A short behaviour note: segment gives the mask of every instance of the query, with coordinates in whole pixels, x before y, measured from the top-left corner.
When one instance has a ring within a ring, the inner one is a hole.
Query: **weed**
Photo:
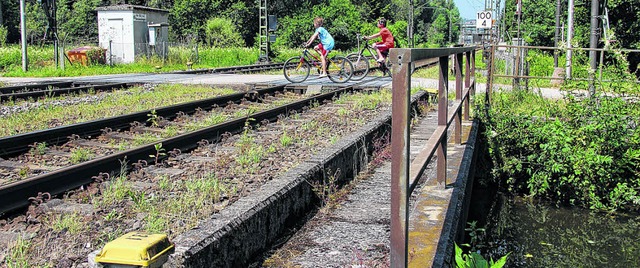
[[[125,198],[129,196],[129,192],[131,192],[132,188],[131,184],[127,182],[127,178],[125,174],[121,174],[120,176],[107,185],[100,196],[96,198],[95,206],[100,207],[107,207],[111,205],[123,202]]]
[[[19,236],[14,245],[10,249],[9,254],[5,258],[4,263],[10,268],[26,268],[30,267],[28,262],[29,256],[29,249],[31,245],[30,241],[26,240],[21,236]]]
[[[120,219],[124,216],[121,213],[114,209],[112,209],[108,214],[104,216],[104,220],[107,221],[111,221]]]
[[[179,132],[179,127],[177,126],[172,126],[174,125],[164,128],[163,134],[161,135],[163,138],[167,138],[177,136]]]
[[[338,191],[337,179],[340,173],[339,168],[335,173],[323,179],[321,183],[313,183],[313,190],[320,198],[323,203],[323,206],[325,206],[331,202],[334,194]]]
[[[30,167],[28,166],[23,166],[23,168],[22,166],[18,172],[18,175],[22,178],[26,178],[28,175],[30,171]]]
[[[90,149],[86,148],[77,148],[71,152],[71,157],[70,162],[73,164],[77,164],[86,161],[90,160],[93,156],[93,154]]]
[[[276,146],[273,144],[271,144],[267,150],[267,153],[275,153],[277,150]]]
[[[134,204],[134,208],[138,211],[144,211],[150,207],[152,206],[150,204],[151,202],[144,192],[133,191],[129,191],[128,194]]]
[[[280,142],[283,147],[287,147],[292,144],[293,140],[293,138],[287,134],[286,130],[284,130],[281,137],[280,138]]]
[[[204,126],[212,126],[220,123],[225,121],[227,117],[227,116],[224,115],[219,113],[215,113],[213,114],[212,114],[204,120]]]
[[[171,181],[169,177],[167,176],[162,176],[158,182],[159,188],[164,191],[169,190],[171,187]]]
[[[47,143],[45,142],[37,143],[37,142],[30,146],[31,148],[30,152],[31,151],[34,154],[40,155],[44,155],[46,152],[47,147]]]
[[[165,150],[166,149],[162,148],[162,143],[158,143],[154,145],[155,151],[156,149],[156,154],[154,155],[149,155],[149,157],[154,158],[156,166],[157,165],[158,165],[160,157],[164,156],[166,155]]]
[[[148,122],[154,127],[158,127],[159,125],[159,117],[155,109],[154,109],[149,113],[146,115],[149,117],[146,122]]]
[[[145,230],[151,233],[160,233],[165,232],[168,228],[168,223],[167,219],[166,219],[155,210],[151,210],[145,219],[146,223],[145,226]]]
[[[476,226],[477,222],[475,221],[471,221],[473,222],[468,222],[469,227],[464,229],[466,230],[464,231],[469,232],[470,239],[470,245],[468,244],[462,244],[471,248],[471,251],[476,251],[484,247],[484,245],[478,243],[478,241],[482,241],[485,234],[485,229],[483,228],[479,228]]]
[[[152,133],[147,132],[140,135],[136,135],[132,141],[133,145],[137,146],[144,145],[157,141],[159,138],[157,137]]]
[[[495,262],[491,258],[489,262],[481,255],[473,250],[468,254],[464,254],[461,248],[455,243],[455,257],[456,267],[461,268],[473,268],[478,267],[497,268],[501,268],[506,264],[507,258],[510,253],[502,257]]]
[[[80,215],[77,213],[73,213],[71,214],[52,215],[49,219],[49,223],[54,231],[59,232],[65,230],[71,234],[76,234],[81,232],[88,227],[84,225]]]
[[[349,109],[345,108],[341,108],[337,110],[337,114],[342,117],[345,117],[349,115],[352,111]]]

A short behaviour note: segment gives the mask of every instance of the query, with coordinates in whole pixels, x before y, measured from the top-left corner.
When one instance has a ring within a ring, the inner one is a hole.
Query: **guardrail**
[[[408,263],[408,241],[409,197],[433,156],[437,154],[437,181],[446,187],[447,147],[447,131],[451,123],[455,120],[454,138],[455,144],[460,144],[463,112],[465,120],[469,120],[470,95],[475,93],[475,75],[475,55],[476,47],[458,47],[454,48],[424,49],[391,49],[390,54],[393,78],[392,85],[392,128],[391,149],[392,155],[391,180],[391,267],[406,267]],[[416,158],[410,164],[410,117],[411,67],[432,58],[439,58],[438,113],[438,126]],[[455,87],[456,91],[455,100],[449,109],[448,90],[449,86],[448,79],[449,64],[448,59],[449,55],[454,55]],[[463,54],[466,54],[465,87],[462,87],[462,72]]]

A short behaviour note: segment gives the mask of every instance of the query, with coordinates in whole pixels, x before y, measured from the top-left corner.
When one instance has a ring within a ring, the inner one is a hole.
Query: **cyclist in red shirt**
[[[385,60],[385,57],[388,53],[389,49],[394,47],[394,38],[392,34],[386,27],[386,19],[382,18],[378,20],[377,27],[380,28],[380,32],[370,36],[365,36],[364,39],[367,40],[376,38],[380,36],[382,37],[382,42],[378,42],[372,45],[373,49],[374,47],[378,53],[378,62],[382,64]]]

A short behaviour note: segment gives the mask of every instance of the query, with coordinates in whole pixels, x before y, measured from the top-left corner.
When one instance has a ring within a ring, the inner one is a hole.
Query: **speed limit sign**
[[[492,11],[481,11],[477,13],[476,26],[476,28],[483,29],[492,28],[492,20],[493,22],[492,15]]]

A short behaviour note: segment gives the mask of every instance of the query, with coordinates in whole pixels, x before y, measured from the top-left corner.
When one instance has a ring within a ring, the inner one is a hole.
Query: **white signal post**
[[[476,24],[476,28],[479,29],[490,29],[492,28],[493,20],[493,16],[492,11],[481,11],[477,13]]]

